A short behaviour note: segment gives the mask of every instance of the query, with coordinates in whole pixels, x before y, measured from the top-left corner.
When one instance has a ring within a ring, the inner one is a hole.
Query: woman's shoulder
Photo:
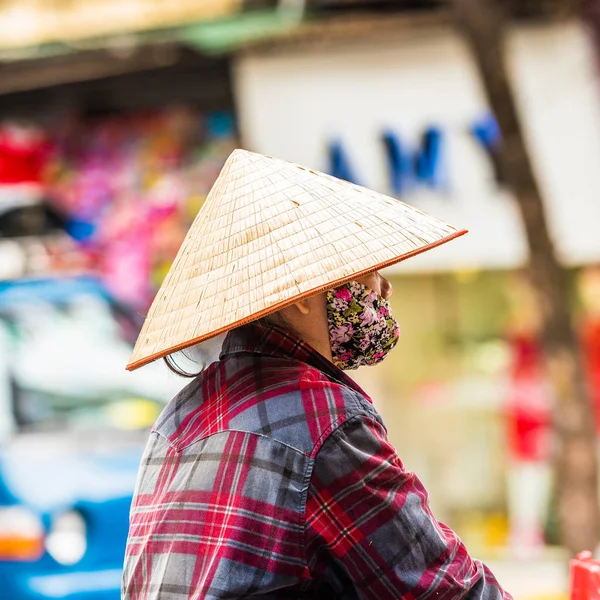
[[[338,378],[310,364],[296,360],[273,358],[265,359],[261,367],[260,382],[257,391],[266,414],[273,415],[273,419],[277,424],[282,423],[281,431],[303,440],[302,447],[304,452],[313,455],[329,435],[348,420],[361,415],[371,418],[380,418],[372,402],[360,389],[344,378]],[[272,435],[277,435],[277,427],[271,426]]]

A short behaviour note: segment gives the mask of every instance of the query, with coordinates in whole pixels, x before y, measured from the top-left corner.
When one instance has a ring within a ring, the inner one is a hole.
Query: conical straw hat
[[[395,199],[315,171],[280,160],[236,149],[230,156],[190,229],[149,311],[127,368],[132,370],[157,359],[274,312],[297,301],[423,252],[466,233],[458,230]]]

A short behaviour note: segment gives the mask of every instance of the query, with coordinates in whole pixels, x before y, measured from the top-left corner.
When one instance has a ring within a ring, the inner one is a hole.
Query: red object
[[[23,129],[16,127],[5,126],[0,129],[0,184],[13,184],[28,183],[41,184],[42,182],[44,168],[46,164],[50,148],[48,143],[40,131]]]
[[[600,561],[594,560],[591,552],[587,551],[581,553],[574,559],[570,561],[570,600],[600,600]]]
[[[600,320],[596,319],[587,321],[582,327],[581,338],[585,365],[592,405],[595,413],[596,427],[596,431],[600,434]]]
[[[539,340],[532,336],[518,335],[510,339],[512,351],[512,365],[510,375],[509,395],[506,408],[508,444],[513,459],[523,461],[538,461],[547,459],[550,453],[551,435],[551,398],[548,384],[543,367],[542,352]]]

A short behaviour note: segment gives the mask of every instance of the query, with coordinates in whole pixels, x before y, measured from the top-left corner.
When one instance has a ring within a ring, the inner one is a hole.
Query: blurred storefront
[[[20,260],[4,266],[4,276],[47,275],[53,273],[94,272],[100,275],[115,296],[133,307],[146,308],[152,296],[155,283],[161,280],[169,266],[191,222],[228,154],[235,146],[235,125],[230,112],[204,112],[189,106],[171,106],[163,108],[108,116],[60,119],[55,126],[45,129],[16,123],[3,126],[3,161],[7,169],[3,186],[5,214],[23,212],[33,203],[41,203],[60,216],[65,232],[48,238],[43,230],[36,235],[36,223],[32,218],[29,231],[21,218],[5,219],[4,235],[12,240],[3,242],[17,248],[21,238],[37,239],[39,248],[47,250],[47,255],[38,254],[36,262]]]
[[[398,266],[398,273],[460,269],[512,269],[523,265],[528,255],[521,222],[495,162],[494,147],[501,142],[469,52],[458,33],[442,21],[414,18],[395,22],[395,28],[349,28],[346,37],[340,32],[329,42],[326,28],[304,39],[248,50],[234,62],[234,79],[241,134],[248,147],[316,168],[332,171],[367,186],[402,197],[409,203],[471,230],[469,235],[447,248],[430,252]],[[593,47],[583,26],[573,21],[559,24],[515,27],[509,41],[509,57],[523,121],[548,208],[551,230],[563,263],[574,266],[600,261],[600,247],[594,225],[600,218],[600,173],[595,167],[600,161],[600,101]]]
[[[0,278],[41,277],[53,274],[93,273],[99,275],[116,298],[141,311],[146,309],[155,287],[170,265],[188,227],[229,153],[237,146],[237,129],[228,58],[205,58],[182,44],[150,44],[131,50],[132,55],[150,57],[146,64],[127,63],[132,72],[120,73],[113,68],[120,61],[105,50],[79,52],[51,58],[16,61],[4,83],[7,89],[18,64],[31,75],[29,88],[0,95],[0,251],[5,259],[0,268]],[[53,84],[37,87],[47,68],[54,69],[57,79]],[[79,79],[80,72],[88,72],[88,79]]]
[[[358,373],[357,378],[371,393],[389,425],[390,435],[406,464],[424,478],[438,514],[459,530],[470,546],[483,554],[512,547],[521,556],[539,556],[545,544],[557,543],[551,472],[552,445],[551,428],[552,396],[542,368],[538,318],[523,269],[528,256],[524,235],[513,199],[504,187],[495,154],[501,140],[468,51],[460,37],[443,18],[427,16],[362,28],[337,26],[319,31],[249,48],[236,59],[234,71],[241,135],[250,148],[320,169],[391,194],[471,231],[456,243],[415,258],[389,271],[395,290],[392,302],[404,335],[399,348],[384,365]],[[598,275],[591,269],[600,262],[600,243],[595,224],[600,221],[600,172],[595,166],[600,160],[600,103],[593,47],[580,23],[515,25],[509,40],[511,70],[531,150],[547,203],[551,228],[562,261],[571,269],[573,303],[594,393],[598,398]]]

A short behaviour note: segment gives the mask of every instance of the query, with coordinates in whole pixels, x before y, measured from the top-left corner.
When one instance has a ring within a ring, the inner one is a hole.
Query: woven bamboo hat
[[[423,252],[466,233],[458,230],[395,199],[315,171],[280,160],[236,149],[230,156],[190,229],[149,311],[127,368],[131,370],[276,311],[297,301]]]

